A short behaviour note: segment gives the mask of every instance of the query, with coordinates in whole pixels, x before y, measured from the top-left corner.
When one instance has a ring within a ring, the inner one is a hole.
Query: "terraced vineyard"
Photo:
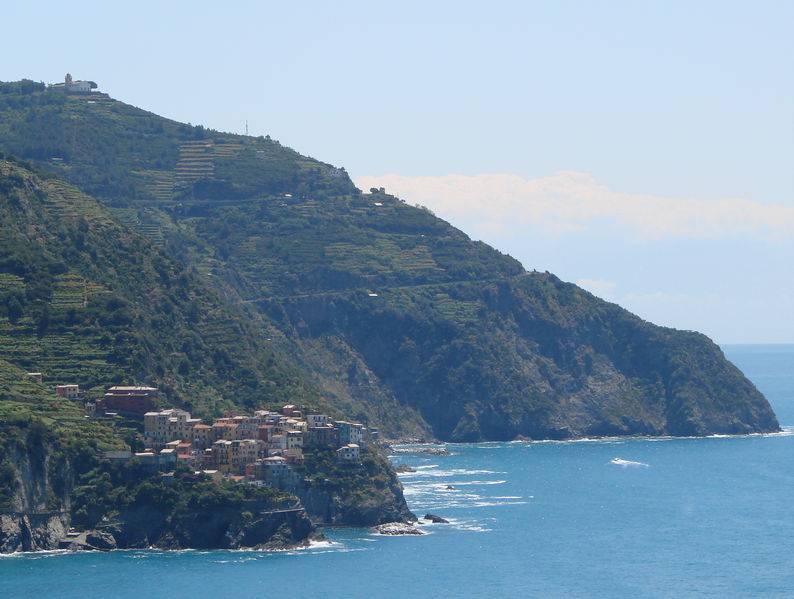
[[[85,308],[87,304],[89,291],[88,284],[84,278],[78,275],[69,274],[67,275],[61,275],[56,278],[56,282],[50,302],[50,305],[55,308]],[[94,292],[101,290],[101,286],[91,286]]]
[[[179,152],[179,159],[174,170],[174,183],[178,186],[185,186],[201,178],[212,178],[214,171],[214,147],[211,141],[204,140],[184,142],[180,147]]]
[[[8,273],[0,273],[0,292],[4,295],[8,295],[14,292],[24,292],[24,282],[22,278],[16,275]]]
[[[78,383],[94,397],[100,397],[109,381],[123,381],[126,377],[124,365],[107,361],[113,356],[113,345],[109,340],[98,334],[91,335],[81,331],[64,330],[59,334],[38,335],[35,324],[28,319],[15,326],[0,322],[0,343],[3,359],[29,371],[42,372],[50,385]]]
[[[134,230],[145,237],[158,247],[164,247],[165,243],[165,239],[162,225],[152,219],[151,214],[151,210],[146,210],[140,211],[125,209],[112,208],[111,211],[118,221],[124,225]]]
[[[94,219],[100,218],[104,221],[109,220],[105,212],[98,207],[96,201],[74,187],[58,180],[48,180],[45,184],[45,188],[48,193],[43,196],[54,216],[59,219],[71,219],[81,217],[86,217]]]
[[[91,399],[100,396],[111,384],[156,384],[171,403],[188,402],[197,413],[213,414],[242,405],[260,405],[264,402],[287,402],[297,394],[323,404],[297,369],[267,346],[266,342],[249,328],[245,316],[225,306],[199,278],[164,255],[151,242],[118,224],[98,203],[60,182],[40,179],[15,164],[0,161],[0,359],[21,370],[43,372],[47,384],[78,383]],[[135,210],[119,210],[116,217],[154,238]]]

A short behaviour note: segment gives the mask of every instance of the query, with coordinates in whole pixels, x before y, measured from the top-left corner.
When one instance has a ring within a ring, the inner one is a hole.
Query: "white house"
[[[350,461],[355,461],[360,459],[360,447],[356,444],[351,443],[340,447],[337,451],[337,459],[341,461],[349,460]]]

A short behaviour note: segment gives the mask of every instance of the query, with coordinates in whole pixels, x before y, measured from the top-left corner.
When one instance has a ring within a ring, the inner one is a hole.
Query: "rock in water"
[[[439,516],[430,513],[426,513],[424,517],[425,520],[429,520],[433,522],[434,523],[440,523],[444,524],[449,523],[449,521]]]
[[[375,527],[375,531],[379,534],[386,535],[421,535],[426,534],[410,524],[399,522],[392,522],[390,523],[386,523]]]
[[[394,467],[395,472],[400,473],[412,473],[417,471],[413,468],[405,464],[400,464]]]

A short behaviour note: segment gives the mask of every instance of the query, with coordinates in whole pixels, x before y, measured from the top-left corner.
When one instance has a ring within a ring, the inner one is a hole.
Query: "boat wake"
[[[616,457],[609,462],[612,464],[618,465],[622,467],[628,467],[632,466],[637,467],[649,467],[649,464],[642,462],[636,461],[626,460]]]

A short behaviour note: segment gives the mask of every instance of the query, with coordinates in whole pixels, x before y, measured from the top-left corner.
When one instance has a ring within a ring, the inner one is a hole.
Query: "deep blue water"
[[[0,598],[102,598],[263,597],[276,595],[329,598],[456,597],[794,597],[794,434],[724,438],[476,444],[450,447],[456,455],[441,457],[414,455],[399,457],[419,470],[403,477],[409,504],[419,516],[430,510],[453,521],[450,525],[428,525],[423,537],[378,537],[365,530],[328,530],[332,545],[290,553],[125,551],[106,554],[40,554],[0,558]],[[794,425],[794,346],[726,346],[726,353],[768,397],[783,425]],[[617,465],[610,462],[617,457],[632,463]]]

